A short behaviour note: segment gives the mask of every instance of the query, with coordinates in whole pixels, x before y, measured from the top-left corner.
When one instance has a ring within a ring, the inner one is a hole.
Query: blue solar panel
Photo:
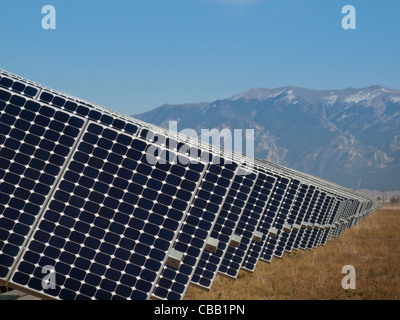
[[[268,237],[260,254],[261,258],[266,261],[271,261],[277,247],[280,236],[283,231],[283,227],[286,220],[289,214],[290,209],[296,195],[299,185],[299,181],[291,179],[285,179],[285,184],[284,191],[282,194],[282,201],[279,212],[276,216],[274,221],[272,227],[276,229],[276,237]]]
[[[249,198],[235,231],[233,235],[241,237],[237,246],[230,245],[224,256],[224,258],[219,268],[219,272],[230,277],[236,278],[249,248],[254,239],[254,234],[264,213],[267,204],[276,180],[273,176],[260,172],[257,177],[256,182],[252,190]]]
[[[220,265],[231,240],[231,237],[243,212],[255,183],[257,175],[252,172],[246,171],[242,169],[235,177],[226,199],[217,220],[210,237],[218,241],[214,251],[203,251],[202,255],[191,281],[192,283],[205,288],[210,289],[217,273]]]
[[[12,279],[13,282],[60,299],[147,299],[170,249],[170,242],[174,239],[200,175],[192,174],[193,166],[180,164],[168,164],[168,169],[149,164],[146,152],[150,145],[143,140],[100,125],[91,123],[84,135],[55,193],[22,258]],[[56,273],[59,268],[64,276],[58,276],[56,289],[41,290],[41,269],[47,265],[54,266]],[[195,169],[201,173],[205,166],[198,164]],[[190,178],[191,183],[186,183],[184,177]]]
[[[302,198],[298,203],[295,203],[297,213],[293,219],[293,225],[299,226],[298,230],[293,230],[290,234],[287,240],[287,244],[285,250],[291,252],[295,247],[295,243],[298,236],[302,231],[301,227],[307,216],[307,211],[311,201],[313,195],[315,190],[315,188],[311,186],[303,184],[303,189],[305,193],[301,192]]]
[[[18,94],[0,89],[0,202],[0,278],[5,279],[7,278],[15,263],[20,251],[38,218],[45,203],[52,190],[76,140],[85,121],[77,116],[72,116],[48,106],[40,104]]]
[[[286,191],[287,187],[287,179],[281,176],[275,175],[276,182],[269,198],[267,205],[257,229],[262,235],[260,241],[252,241],[249,248],[241,267],[246,270],[250,271],[254,271],[258,262],[261,252],[267,240],[269,233],[270,229],[271,229],[275,219],[279,212],[283,201],[283,196]]]
[[[213,227],[226,198],[227,192],[231,185],[238,168],[237,163],[225,164],[221,158],[215,159],[214,157],[213,163],[209,165],[198,189],[185,220],[173,248],[184,255],[178,268],[174,268],[167,264],[164,265],[159,281],[157,283],[153,293],[154,298],[174,300],[182,299],[185,293],[205,247]]]

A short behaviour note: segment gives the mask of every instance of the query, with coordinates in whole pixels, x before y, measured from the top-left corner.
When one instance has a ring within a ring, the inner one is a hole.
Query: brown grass
[[[236,280],[226,278],[218,274],[209,293],[190,285],[185,297],[186,300],[267,300],[271,299],[284,300],[346,300],[351,299],[378,300],[400,300],[400,206],[385,207],[369,216],[358,225],[344,232],[340,238],[330,240],[326,244],[311,251],[302,250],[285,253],[282,259],[274,258],[271,263],[259,262],[254,273],[249,273],[241,270]],[[353,265],[356,270],[356,290],[344,290],[341,285],[344,276],[341,272],[344,265]]]

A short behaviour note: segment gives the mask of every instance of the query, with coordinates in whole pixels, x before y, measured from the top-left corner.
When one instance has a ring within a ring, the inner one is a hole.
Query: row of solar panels
[[[48,298],[63,299],[182,299],[190,283],[210,290],[217,273],[236,278],[241,267],[253,272],[259,260],[270,261],[274,256],[281,257],[285,251],[315,248],[353,226],[379,207],[380,203],[348,189],[296,171],[208,145],[186,136],[157,127],[73,97],[0,70],[0,279],[15,288]],[[49,270],[54,270],[55,284],[44,282]]]

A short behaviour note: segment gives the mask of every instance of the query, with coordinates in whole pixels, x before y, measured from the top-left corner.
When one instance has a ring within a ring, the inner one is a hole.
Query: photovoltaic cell
[[[79,118],[40,104],[18,94],[0,89],[0,206],[0,278],[6,279],[15,262],[26,239],[37,219],[46,200],[49,195],[82,127],[84,123],[83,119]]]
[[[315,248],[320,245],[322,240],[322,236],[324,232],[324,230],[323,226],[325,225],[327,217],[328,217],[331,210],[332,209],[333,197],[327,194],[326,194],[324,203],[318,216],[315,227],[313,231],[313,235],[311,237],[307,246],[308,249],[312,249]]]
[[[226,252],[219,268],[219,272],[230,277],[236,278],[252,241],[254,241],[254,233],[257,229],[258,225],[263,214],[272,190],[276,181],[274,177],[265,173],[260,172],[257,177],[256,182],[250,194],[250,196],[234,233],[235,235],[240,237],[240,242],[237,247],[230,245]]]
[[[202,253],[220,210],[225,200],[227,192],[237,171],[237,164],[233,163],[225,164],[221,158],[215,159],[208,167],[199,187],[178,235],[176,242],[174,244],[174,249],[184,254],[182,260],[178,268],[174,268],[166,264],[162,269],[162,273],[153,293],[154,298],[174,300],[178,300],[183,298]]]
[[[276,216],[274,221],[272,227],[276,229],[276,237],[268,237],[265,243],[260,255],[262,259],[269,262],[272,258],[275,252],[280,236],[283,231],[283,227],[286,219],[288,215],[299,185],[299,181],[288,178],[282,178],[281,183],[283,184],[281,193],[282,197],[282,201],[279,212]]]
[[[286,251],[291,251],[293,242],[290,242],[291,237],[299,231],[301,226],[302,220],[295,221],[297,217],[301,211],[301,207],[302,203],[304,203],[308,187],[308,185],[301,183],[298,192],[294,201],[286,222],[290,228],[290,230],[286,230],[286,232],[281,233],[278,245],[281,249],[281,252]],[[288,243],[290,243],[290,247],[288,249]]]
[[[189,165],[169,164],[167,170],[162,170],[148,163],[146,151],[150,145],[142,140],[100,125],[91,123],[84,135],[48,207],[25,252],[12,281],[36,291],[66,300],[79,299],[147,299],[175,236],[177,227],[182,220],[195,185],[200,180],[200,175],[189,175],[194,184],[185,184],[184,177],[190,173]],[[41,290],[41,269],[47,265],[55,266],[55,271],[60,270],[62,275],[57,276],[57,289]]]
[[[291,195],[288,196],[289,201],[288,202],[290,209],[285,221],[285,224],[281,230],[278,239],[274,252],[274,256],[278,257],[282,257],[285,250],[286,244],[293,229],[293,223],[294,217],[298,210],[296,200],[302,199],[304,190],[301,187],[299,181],[294,181],[295,188],[292,188],[289,192]]]
[[[290,252],[294,249],[295,242],[297,238],[298,234],[302,232],[302,226],[306,219],[307,215],[307,211],[314,193],[315,188],[307,184],[302,184],[299,201],[295,202],[295,209],[297,213],[293,218],[293,225],[298,226],[299,230],[292,230],[288,238],[285,250]]]
[[[318,210],[315,215],[315,217],[311,222],[313,225],[313,229],[312,227],[309,231],[309,237],[304,239],[303,240],[305,248],[311,250],[314,246],[317,240],[317,236],[320,229],[317,225],[319,225],[319,221],[322,216],[326,214],[327,207],[329,206],[330,199],[325,192],[321,192],[321,193],[318,206]]]
[[[257,175],[252,172],[241,169],[235,177],[226,199],[220,212],[210,237],[219,241],[218,242],[215,252],[205,250],[203,252],[194,274],[191,280],[192,283],[205,288],[210,289],[217,273],[222,260],[230,242],[233,233],[242,214],[243,210],[246,205],[256,180]]]
[[[254,271],[258,261],[263,248],[269,236],[269,232],[275,220],[275,218],[278,214],[283,201],[283,197],[285,193],[287,188],[287,184],[288,180],[283,177],[278,175],[274,175],[276,179],[276,183],[275,183],[264,212],[261,218],[261,220],[258,226],[257,231],[262,234],[261,240],[251,242],[249,249],[242,264],[242,268],[249,271]]]
[[[81,101],[77,101],[67,97],[61,97],[58,95],[51,92],[46,91],[42,91],[40,94],[39,100],[50,105],[80,116],[90,120],[101,124],[110,126],[121,131],[132,134],[136,134],[141,126],[137,123],[132,123],[132,121],[127,121],[119,116],[110,114],[104,109],[85,103]]]
[[[324,197],[324,195],[320,190],[316,190],[314,194],[314,197],[312,202],[313,206],[311,213],[308,220],[306,221],[309,225],[307,228],[303,229],[303,231],[299,240],[299,246],[302,250],[307,248],[307,243],[309,239],[312,234],[313,226],[319,213],[320,208],[322,205]]]
[[[4,77],[0,76],[0,88],[3,88],[30,98],[32,98],[36,96],[38,92],[38,89],[32,86],[16,80],[10,79],[12,78]]]

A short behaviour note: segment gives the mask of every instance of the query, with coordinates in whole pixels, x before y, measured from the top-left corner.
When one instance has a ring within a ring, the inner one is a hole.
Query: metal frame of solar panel
[[[297,171],[239,154],[129,117],[109,109],[52,89],[0,69],[0,159],[0,194],[0,281],[10,282],[14,286],[38,295],[61,299],[182,299],[191,282],[209,290],[218,272],[235,278],[241,267],[253,270],[259,258],[281,256],[284,250],[291,251],[299,247],[311,249],[344,232],[381,206],[379,202],[338,185]],[[43,289],[41,268],[55,265],[58,270],[56,290],[52,292]],[[279,179],[287,179],[293,187],[279,196]],[[184,161],[160,163],[167,158]],[[236,174],[243,169],[251,175]],[[273,228],[277,238],[270,237]]]

